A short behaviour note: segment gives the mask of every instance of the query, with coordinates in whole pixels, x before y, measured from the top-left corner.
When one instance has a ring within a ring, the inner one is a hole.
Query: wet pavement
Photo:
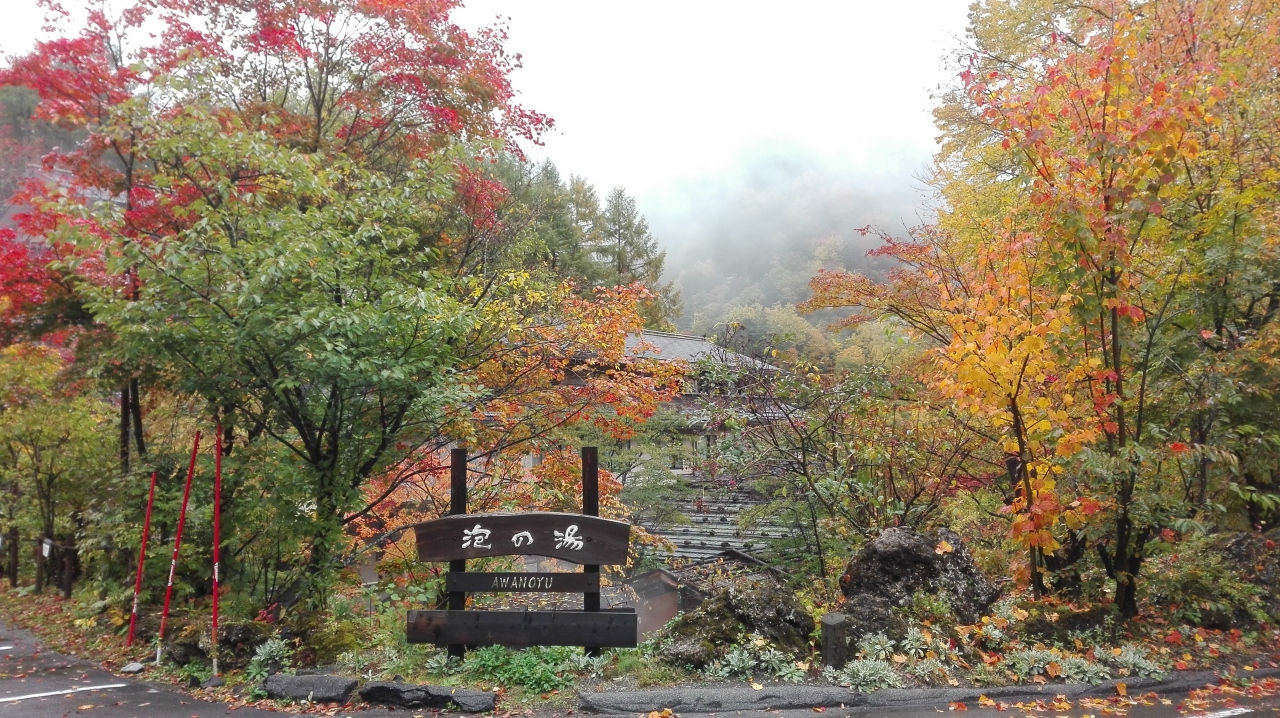
[[[225,704],[200,701],[188,695],[138,681],[118,677],[88,662],[46,651],[30,634],[0,625],[0,718],[60,718],[74,716],[92,716],[96,718],[206,718],[229,715],[249,717],[282,715],[255,709],[243,708],[231,712]]]
[[[286,714],[253,708],[232,708],[226,704],[204,701],[167,687],[116,676],[87,661],[67,657],[45,650],[29,633],[0,625],[0,718],[69,718],[76,715],[100,718],[210,718],[229,715],[259,718]],[[913,707],[876,707],[708,712],[680,712],[681,718],[830,718],[861,718],[872,716],[891,718],[919,718],[963,711],[978,716],[1051,716],[1055,718],[1100,718],[1114,714],[1137,718],[1228,718],[1232,716],[1280,716],[1280,695],[1252,694],[1246,690],[1220,688],[1196,693],[1136,696],[1061,702],[1049,699],[1020,704],[1015,700],[985,706],[973,701],[960,705],[925,701]],[[349,712],[354,717],[365,718],[424,715],[431,716],[433,711],[395,710],[372,710]],[[573,714],[561,712],[537,711],[542,718],[562,718]],[[328,715],[348,715],[348,711],[338,710]]]

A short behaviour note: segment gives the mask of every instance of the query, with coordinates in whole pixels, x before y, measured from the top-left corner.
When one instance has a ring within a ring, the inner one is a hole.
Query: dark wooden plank
[[[614,647],[636,647],[638,637],[638,618],[634,611],[459,611],[417,610],[408,612],[407,623],[408,642],[439,645],[460,644],[479,646],[500,645],[516,647],[538,645]]]
[[[624,564],[627,559],[630,525],[624,522],[570,513],[531,512],[527,513],[488,513],[448,516],[414,525],[420,561],[441,562],[463,559],[512,555],[532,555],[552,557],[582,564],[605,565]]]
[[[465,515],[467,511],[467,448],[459,448],[451,449],[450,475],[451,479],[450,514],[457,515]],[[447,608],[453,610],[461,610],[465,608],[466,594],[459,591],[450,591],[447,598]],[[466,559],[450,561],[450,572],[457,576],[466,571]],[[465,646],[461,644],[448,645],[448,653],[450,657],[462,658],[465,654]]]
[[[582,486],[582,514],[590,516],[599,516],[599,503],[598,447],[582,447],[581,452]],[[600,611],[600,593],[586,593],[584,595],[583,610],[589,612]],[[599,574],[600,566],[595,564],[584,564],[583,569],[584,574]],[[600,646],[588,645],[585,649],[586,654],[593,657],[601,655]]]
[[[446,575],[446,591],[471,593],[486,592],[532,592],[599,593],[600,587],[600,574],[557,572],[529,573],[516,572],[500,573],[480,573],[450,573]]]

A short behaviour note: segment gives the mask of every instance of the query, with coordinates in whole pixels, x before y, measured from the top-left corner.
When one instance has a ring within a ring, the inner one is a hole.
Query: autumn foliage
[[[1235,443],[1236,426],[1255,422],[1222,377],[1257,337],[1269,334],[1274,282],[1276,179],[1267,137],[1274,135],[1277,89],[1269,71],[1280,57],[1275,9],[1206,1],[1133,5],[1119,2],[1061,11],[1058,30],[1043,37],[988,39],[990,53],[975,53],[961,76],[962,88],[938,113],[946,138],[936,180],[946,203],[937,224],[917,229],[908,241],[888,239],[878,253],[897,261],[886,282],[840,273],[819,274],[809,308],[859,307],[848,323],[868,317],[893,317],[934,341],[931,384],[1005,455],[1015,495],[1006,506],[1012,536],[1029,548],[1033,584],[1094,552],[1115,584],[1115,600],[1128,616],[1137,612],[1136,582],[1150,543],[1163,530],[1209,519],[1208,495],[1241,496],[1236,461],[1259,456]],[[1014,62],[1020,52],[1037,54],[1034,63]]]
[[[441,449],[459,441],[487,467],[474,493],[482,503],[559,505],[568,490],[556,468],[580,426],[624,437],[674,391],[680,368],[628,353],[625,337],[643,329],[639,304],[655,298],[642,284],[585,288],[530,259],[528,227],[505,221],[519,203],[496,171],[552,126],[550,118],[519,105],[509,78],[520,59],[507,53],[501,26],[468,32],[453,22],[454,0],[271,0],[146,0],[93,6],[78,14],[46,1],[49,16],[77,31],[44,39],[0,71],[0,84],[36,93],[28,121],[72,139],[54,146],[21,145],[28,165],[12,198],[14,229],[0,232],[0,340],[64,346],[68,377],[91,374],[119,407],[120,465],[127,474],[176,463],[189,431],[215,423],[223,426],[232,543],[230,572],[266,603],[282,594],[322,596],[355,537],[371,537],[394,522],[432,515]],[[524,455],[546,455],[541,469],[525,471]],[[608,510],[622,510],[607,491]]]

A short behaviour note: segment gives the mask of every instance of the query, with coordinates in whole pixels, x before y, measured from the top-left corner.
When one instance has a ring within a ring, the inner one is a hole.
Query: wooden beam
[[[595,612],[573,611],[463,611],[409,610],[407,618],[407,637],[409,643],[427,643],[437,645],[464,644],[470,646],[501,645],[514,647],[540,645],[615,647],[636,647],[638,639],[638,620],[634,609]]]
[[[446,590],[450,592],[478,593],[483,592],[554,592],[577,593],[600,593],[600,574],[560,572],[526,573],[517,572],[503,573],[474,573],[450,573],[446,575]]]
[[[582,514],[590,516],[599,516],[598,447],[583,447],[581,451],[582,463],[582,487],[583,505]],[[594,612],[600,611],[600,593],[585,593],[584,598],[583,611]],[[583,566],[583,574],[598,575],[601,567],[595,564],[587,564]],[[593,644],[585,646],[587,656],[595,657],[601,654],[600,647]]]
[[[467,511],[467,473],[468,453],[466,448],[453,448],[451,452],[451,463],[450,467],[451,483],[450,515],[465,515]],[[447,594],[447,608],[451,610],[465,610],[465,593],[454,591]],[[466,559],[460,557],[450,561],[450,573],[461,574],[466,571]],[[451,644],[447,648],[449,657],[463,658],[465,654],[465,646],[461,644]]]
[[[571,513],[531,512],[527,513],[482,513],[448,516],[414,525],[420,561],[438,562],[511,555],[531,555],[551,557],[587,565],[617,565],[626,563],[630,529],[630,525],[625,522]]]

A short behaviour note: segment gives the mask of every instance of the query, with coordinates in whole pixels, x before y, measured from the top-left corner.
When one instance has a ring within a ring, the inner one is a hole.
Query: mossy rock
[[[905,637],[909,627],[909,621],[902,610],[896,609],[886,597],[867,594],[860,594],[848,597],[839,610],[846,618],[846,634],[850,647],[855,646],[861,638],[869,634],[883,633],[892,640],[899,641]]]
[[[700,668],[721,657],[746,634],[757,633],[781,650],[797,657],[809,654],[809,637],[815,627],[814,621],[790,590],[770,576],[750,575],[740,577],[712,593],[695,610],[678,615],[664,630],[662,639],[670,641],[663,651],[662,660],[670,664]]]
[[[257,647],[275,634],[275,628],[264,621],[222,621],[219,626],[219,663],[229,669],[243,668],[252,658]]]

